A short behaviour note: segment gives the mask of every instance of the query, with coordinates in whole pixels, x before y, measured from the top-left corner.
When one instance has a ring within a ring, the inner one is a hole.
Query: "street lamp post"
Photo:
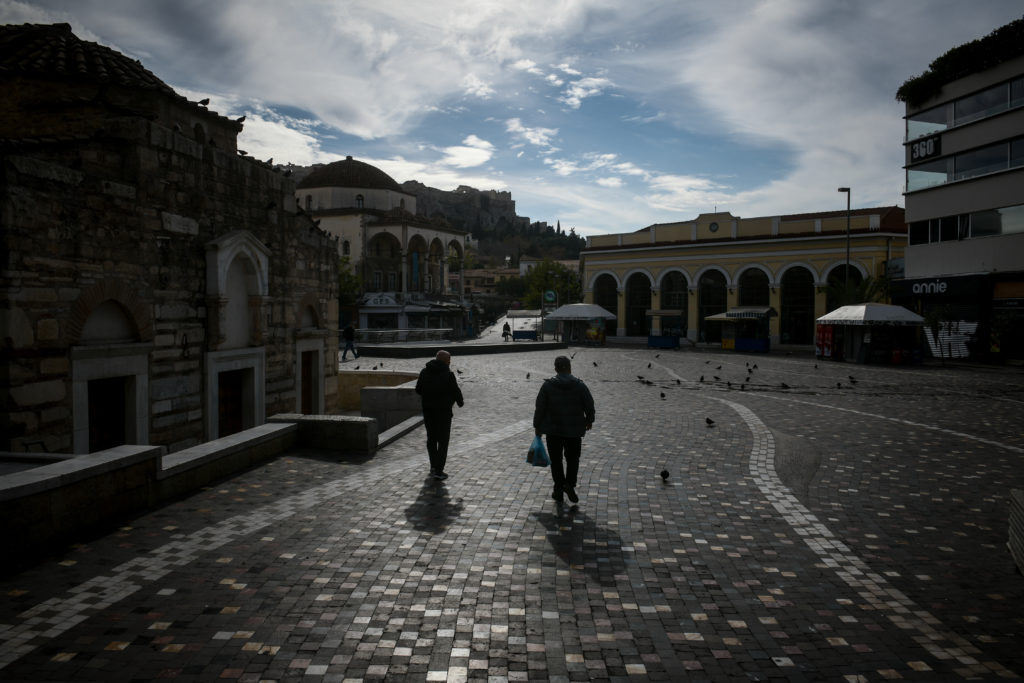
[[[848,187],[840,187],[837,192],[846,193],[847,204],[846,213],[846,263],[844,275],[844,284],[845,296],[849,296],[849,290],[850,250],[850,199],[851,189]]]

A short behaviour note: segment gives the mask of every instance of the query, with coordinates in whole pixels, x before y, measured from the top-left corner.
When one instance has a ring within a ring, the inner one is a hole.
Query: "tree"
[[[338,297],[340,305],[351,305],[356,303],[363,289],[363,284],[361,279],[352,266],[351,261],[349,256],[341,256],[339,260],[339,276],[338,280],[339,292]]]
[[[526,275],[526,294],[525,301],[528,308],[540,308],[543,300],[543,293],[547,290],[553,290],[557,293],[559,305],[582,301],[582,288],[578,272],[554,261],[547,259],[539,264]]]
[[[851,282],[847,285],[844,279],[831,280],[826,287],[826,299],[830,310],[846,305],[875,302],[880,303],[889,300],[889,280],[885,277],[869,277],[859,282]]]

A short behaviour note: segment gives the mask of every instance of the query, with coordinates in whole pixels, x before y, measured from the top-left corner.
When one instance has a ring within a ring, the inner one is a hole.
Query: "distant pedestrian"
[[[348,324],[343,330],[342,334],[345,342],[345,347],[342,356],[342,361],[345,362],[347,353],[351,351],[355,358],[359,358],[359,354],[355,346],[355,331],[352,325]]]
[[[583,382],[571,374],[571,362],[568,357],[560,356],[553,361],[557,376],[545,380],[536,398],[533,424],[536,435],[547,434],[547,450],[551,461],[551,472],[554,486],[552,497],[558,503],[563,502],[563,493],[573,504],[579,501],[575,490],[581,452],[582,438],[592,427],[595,417],[595,408],[592,394]]]
[[[509,323],[505,322],[503,326],[502,337],[506,343],[511,335],[511,331]]]
[[[465,403],[456,378],[450,369],[450,353],[440,349],[434,359],[428,362],[419,375],[415,389],[416,393],[420,395],[427,438],[427,448],[430,465],[430,473],[435,479],[442,480],[447,478],[445,468],[453,414],[452,407],[455,403],[461,408]]]

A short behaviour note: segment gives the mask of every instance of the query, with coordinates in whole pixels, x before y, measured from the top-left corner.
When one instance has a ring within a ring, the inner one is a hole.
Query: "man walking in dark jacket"
[[[536,399],[533,423],[536,435],[546,434],[554,487],[552,498],[561,504],[564,494],[573,504],[579,501],[575,491],[581,450],[582,437],[591,429],[595,418],[595,409],[592,395],[585,384],[571,374],[571,363],[568,357],[560,356],[555,359],[554,365],[557,375],[544,381]],[[565,462],[563,471],[563,455]]]
[[[447,351],[439,350],[434,359],[428,362],[419,375],[415,390],[421,397],[422,409],[427,437],[427,447],[432,476],[439,480],[446,479],[448,475],[444,472],[450,435],[452,418],[452,406],[457,403],[461,407],[465,404],[455,376],[450,370],[450,355]]]

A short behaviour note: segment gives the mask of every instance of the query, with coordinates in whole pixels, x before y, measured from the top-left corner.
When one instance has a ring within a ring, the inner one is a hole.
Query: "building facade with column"
[[[893,300],[926,316],[933,315],[942,322],[941,353],[957,356],[969,355],[982,359],[1024,360],[1024,18],[1006,25],[986,37],[950,50],[922,75],[907,81],[897,94],[906,104],[905,168],[906,172],[906,210],[909,232],[904,279],[893,283]]]
[[[363,292],[358,304],[358,328],[363,329],[451,329],[453,337],[463,336],[471,310],[462,305],[462,296],[446,291],[450,273],[462,273],[467,233],[452,228],[442,219],[429,219],[417,213],[416,196],[407,192],[390,176],[378,168],[350,157],[317,167],[297,184],[295,195],[298,205],[316,221],[322,229],[337,237],[339,256],[348,258],[361,280]]]
[[[705,319],[739,307],[763,310],[771,343],[813,347],[816,319],[830,310],[829,284],[844,281],[848,271],[851,284],[887,275],[901,263],[907,233],[902,207],[857,208],[849,213],[849,232],[846,211],[740,218],[726,212],[703,214],[689,221],[651,225],[636,232],[591,236],[581,256],[585,302],[598,304],[617,315],[617,321],[610,321],[606,333],[623,337],[676,334],[693,342],[721,342],[721,323]]]

